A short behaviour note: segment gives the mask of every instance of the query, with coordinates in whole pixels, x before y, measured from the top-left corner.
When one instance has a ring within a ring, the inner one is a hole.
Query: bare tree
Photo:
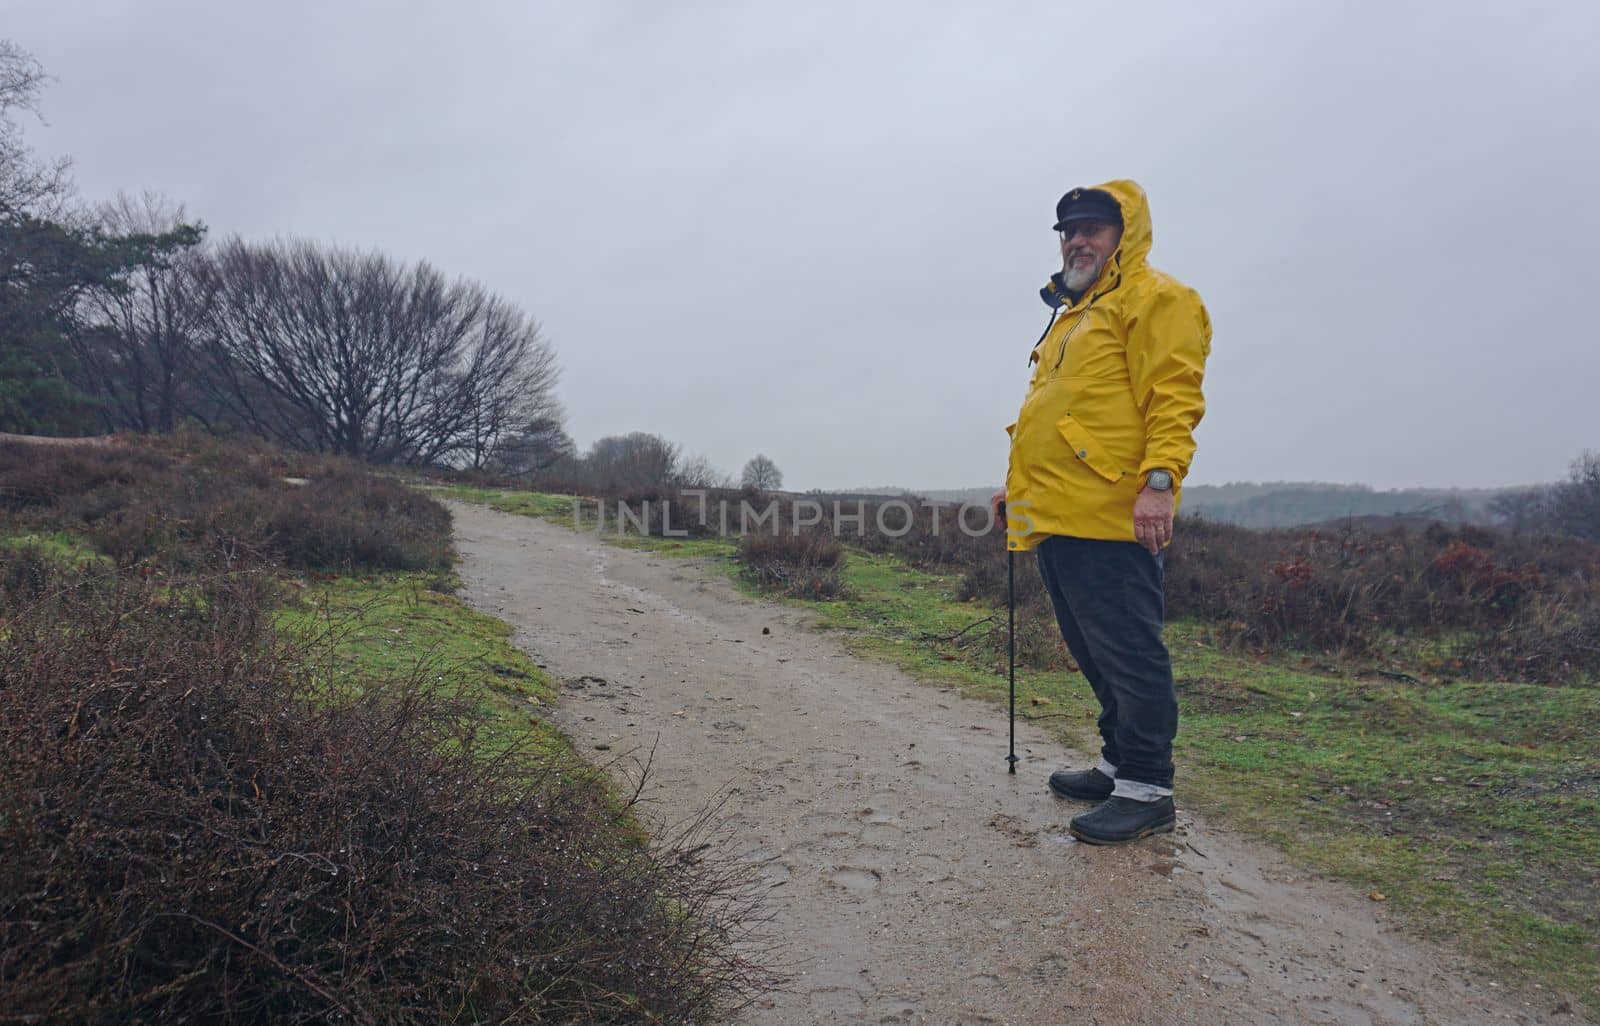
[[[560,464],[576,459],[576,447],[564,427],[564,417],[559,405],[551,401],[546,411],[535,416],[521,427],[502,437],[497,441],[486,462],[486,469],[509,476],[538,477]]]
[[[733,488],[732,480],[716,468],[705,455],[698,455],[682,462],[678,472],[678,483],[681,487],[692,488]]]
[[[631,493],[669,488],[677,483],[681,456],[678,446],[657,435],[635,431],[627,435],[603,437],[594,443],[582,463],[582,475],[588,487],[612,492]]]
[[[1521,533],[1539,526],[1547,517],[1553,493],[1552,488],[1544,487],[1502,492],[1494,496],[1487,504],[1488,513],[1512,532]]]
[[[1568,480],[1555,486],[1547,513],[1550,530],[1600,543],[1600,453],[1586,452],[1572,463]]]
[[[72,356],[65,340],[72,307],[83,290],[98,284],[102,277],[98,267],[85,268],[86,258],[98,257],[71,226],[58,223],[72,196],[68,160],[43,161],[32,152],[15,117],[18,111],[39,116],[39,95],[47,77],[39,63],[13,43],[0,39],[0,430],[33,433],[68,433],[79,427],[90,407],[89,399],[71,384]]]
[[[782,487],[782,473],[774,462],[763,454],[757,454],[746,463],[741,474],[741,483],[743,487],[763,492],[773,491]]]
[[[207,420],[197,405],[201,363],[198,342],[207,303],[199,272],[202,258],[197,249],[204,228],[187,220],[184,209],[151,192],[136,198],[124,194],[96,211],[103,232],[128,240],[175,240],[132,267],[118,288],[94,290],[84,298],[86,329],[78,333],[74,347],[92,390],[106,402],[102,412],[108,430],[125,427],[147,433],[172,431],[186,412]]]
[[[205,278],[210,290],[204,342],[242,420],[248,427],[285,444],[378,462],[482,465],[502,437],[524,427],[552,403],[557,374],[554,354],[530,317],[471,282],[450,281],[426,263],[402,267],[379,254],[327,249],[302,241],[255,245],[234,239],[222,244],[208,263]]]
[[[55,219],[62,214],[71,196],[70,161],[63,157],[52,161],[41,161],[32,152],[12,115],[12,111],[23,111],[40,118],[38,103],[41,88],[49,78],[35,58],[10,41],[0,39],[0,218],[11,219],[27,214],[40,219]]]
[[[492,454],[514,435],[522,435],[525,448],[541,439],[554,443],[552,428],[564,438],[563,412],[554,392],[560,374],[554,351],[539,338],[537,327],[518,310],[498,300],[490,299],[470,342],[465,368],[459,376],[460,391],[454,402],[442,401],[436,411],[439,442],[455,433],[464,441],[460,461],[477,470],[484,467]],[[459,421],[459,429],[452,433],[442,421],[448,413]],[[554,453],[530,454],[547,463]]]

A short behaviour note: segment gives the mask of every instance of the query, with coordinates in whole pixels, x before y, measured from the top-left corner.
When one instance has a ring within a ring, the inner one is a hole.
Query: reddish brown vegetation
[[[1433,672],[1483,674],[1507,680],[1592,681],[1600,671],[1600,547],[1571,538],[1519,535],[1476,527],[1398,526],[1386,531],[1354,528],[1258,532],[1200,521],[1185,521],[1169,565],[1169,602],[1174,613],[1216,623],[1223,638],[1254,647],[1284,646],[1397,658]]]

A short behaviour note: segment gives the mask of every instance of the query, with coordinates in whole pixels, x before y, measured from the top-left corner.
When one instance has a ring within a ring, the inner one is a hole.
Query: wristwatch
[[[1173,486],[1173,477],[1168,471],[1156,469],[1149,472],[1146,479],[1146,487],[1155,491],[1169,491]]]

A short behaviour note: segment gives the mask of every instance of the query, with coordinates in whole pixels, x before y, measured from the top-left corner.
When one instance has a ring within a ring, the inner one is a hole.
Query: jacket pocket
[[[1125,471],[1115,462],[1107,451],[1079,421],[1069,415],[1062,418],[1057,424],[1058,429],[1070,448],[1074,457],[1108,482],[1115,483],[1125,477]]]

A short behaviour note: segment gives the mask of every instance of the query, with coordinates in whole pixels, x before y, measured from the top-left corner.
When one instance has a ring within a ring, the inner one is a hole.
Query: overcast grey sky
[[[56,78],[31,137],[42,154],[70,154],[86,199],[151,188],[184,203],[219,235],[297,235],[381,250],[480,280],[537,316],[561,356],[570,429],[580,445],[629,429],[660,432],[732,473],[758,449],[776,459],[792,488],[886,485],[956,488],[1001,480],[1006,435],[1027,380],[1026,356],[1047,316],[1035,290],[1060,263],[1051,227],[1054,200],[1069,186],[1131,176],[1148,189],[1156,231],[1152,262],[1198,288],[1216,330],[1192,481],[1308,479],[1403,485],[1481,486],[1558,479],[1581,450],[1600,448],[1595,292],[1600,289],[1599,3],[1369,3],[484,3],[3,0],[0,33],[33,53]]]

